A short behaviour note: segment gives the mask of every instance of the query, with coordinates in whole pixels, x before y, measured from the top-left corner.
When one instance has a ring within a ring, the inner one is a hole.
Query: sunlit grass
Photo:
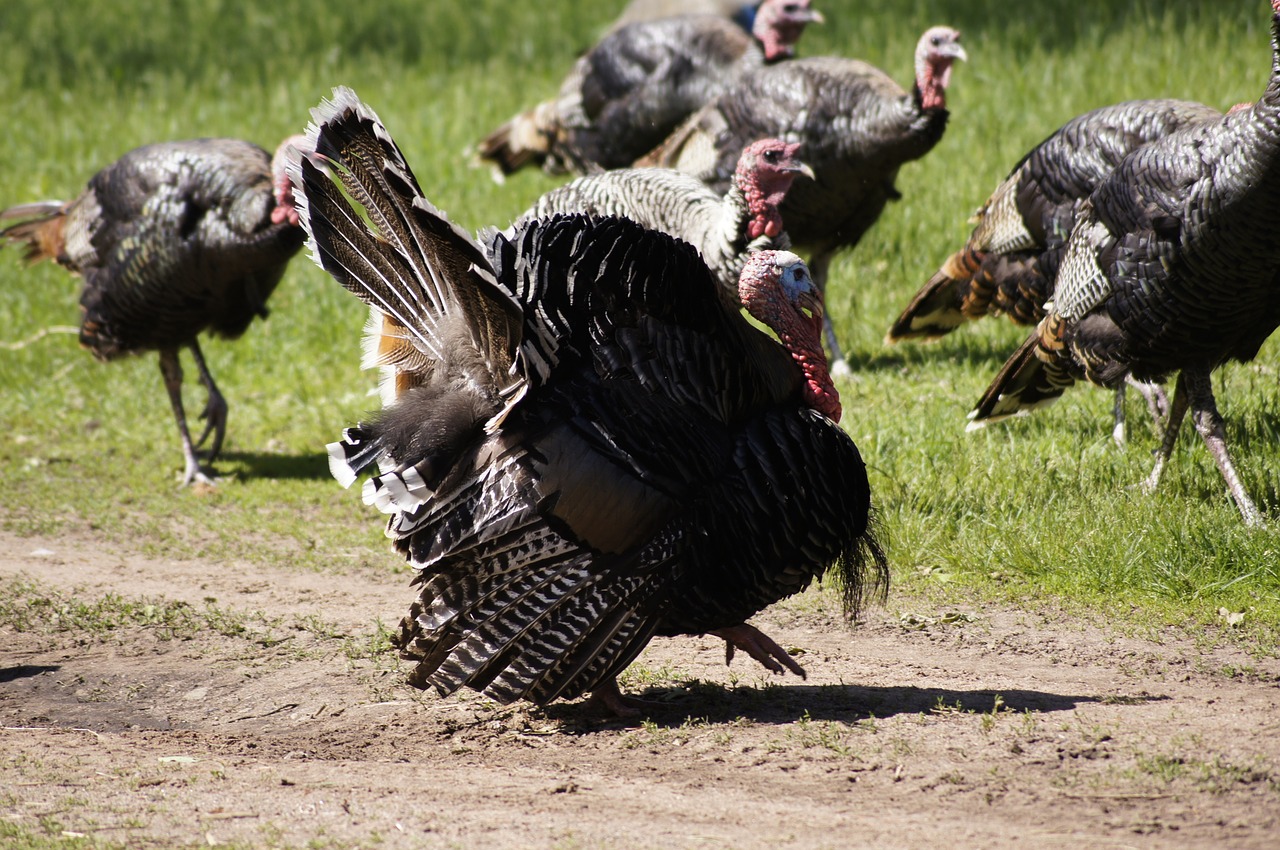
[[[1134,97],[1177,96],[1224,107],[1259,96],[1270,66],[1266,3],[1051,1],[1011,7],[995,0],[821,0],[830,22],[806,35],[801,52],[859,55],[908,83],[912,46],[925,27],[946,21],[961,28],[972,60],[954,71],[948,134],[927,158],[904,168],[897,181],[905,199],[890,207],[860,247],[834,265],[830,307],[857,373],[842,385],[846,426],[865,455],[895,571],[909,587],[918,567],[943,567],[955,584],[999,597],[1064,599],[1116,613],[1134,606],[1168,620],[1213,624],[1219,608],[1246,612],[1245,622],[1280,625],[1280,462],[1276,343],[1269,343],[1254,364],[1224,368],[1215,381],[1244,484],[1273,520],[1266,529],[1246,532],[1198,438],[1186,433],[1157,495],[1136,492],[1157,442],[1137,401],[1130,404],[1130,445],[1122,451],[1110,443],[1110,394],[1082,387],[1036,415],[966,435],[964,415],[1024,332],[1000,320],[974,325],[935,345],[883,348],[882,333],[909,297],[968,233],[967,218],[1026,149],[1081,110]],[[295,0],[271,3],[108,0],[67,10],[38,0],[0,3],[8,137],[0,168],[0,205],[72,195],[96,169],[136,144],[217,134],[250,138],[266,146],[306,125],[309,109],[336,84],[352,85],[384,118],[432,200],[467,228],[504,224],[556,181],[537,173],[521,173],[500,186],[467,164],[467,148],[512,113],[547,95],[613,11],[583,0],[527,4],[388,1],[321,7]],[[153,355],[103,366],[78,349],[74,335],[54,334],[0,355],[0,527],[26,534],[93,533],[132,550],[183,557],[246,558],[310,569],[395,568],[377,516],[329,479],[323,445],[376,404],[373,376],[358,370],[361,306],[301,256],[271,301],[272,316],[236,343],[208,342],[205,353],[231,405],[223,484],[212,494],[177,489],[181,455]],[[0,254],[0,341],[26,340],[44,328],[77,323],[77,283],[49,264],[24,270],[13,251]],[[198,412],[204,400],[193,379],[187,403]]]

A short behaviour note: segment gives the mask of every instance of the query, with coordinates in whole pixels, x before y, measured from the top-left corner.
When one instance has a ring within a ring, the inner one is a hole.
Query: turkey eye
[[[941,36],[933,36],[930,43],[934,46],[939,46],[941,43]]]
[[[768,150],[764,152],[764,158],[767,162],[774,163],[778,161],[779,157],[779,152],[776,150]]]

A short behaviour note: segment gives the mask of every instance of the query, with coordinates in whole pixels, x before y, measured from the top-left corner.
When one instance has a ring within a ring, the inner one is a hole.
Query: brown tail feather
[[[914,297],[888,331],[885,341],[888,345],[911,338],[936,339],[942,337],[975,316],[970,309],[966,309],[971,281],[980,267],[985,253],[966,248],[948,257],[940,269]]]
[[[495,163],[505,174],[510,174],[529,164],[543,162],[547,157],[557,136],[559,125],[555,117],[554,102],[545,102],[530,110],[520,113],[502,125],[482,140],[477,147],[477,154],[480,159]]]
[[[1041,350],[1041,333],[1037,329],[1005,363],[969,416],[970,422],[967,430],[975,430],[991,422],[1053,403],[1074,382],[1074,378],[1059,364],[1051,352]]]
[[[28,219],[0,230],[0,240],[14,244],[25,243],[24,260],[33,263],[45,259],[56,259],[63,254],[66,204],[60,201],[48,201],[21,205],[9,208],[0,213],[0,220],[23,218]]]

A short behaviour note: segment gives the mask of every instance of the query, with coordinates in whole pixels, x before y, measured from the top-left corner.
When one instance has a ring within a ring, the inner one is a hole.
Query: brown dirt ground
[[[811,593],[766,612],[755,622],[802,657],[810,678],[768,676],[741,655],[726,669],[722,644],[710,638],[658,639],[623,679],[623,688],[665,703],[648,721],[630,724],[592,716],[579,704],[502,707],[469,692],[444,699],[409,689],[393,656],[367,650],[381,623],[394,627],[411,596],[404,573],[303,573],[283,567],[147,559],[90,540],[44,540],[0,534],[0,588],[22,595],[18,577],[82,603],[113,595],[242,617],[239,627],[205,627],[169,637],[153,625],[83,631],[53,621],[22,627],[0,621],[0,816],[33,834],[80,834],[133,847],[207,845],[417,848],[574,848],[1280,847],[1280,661],[1185,632],[1138,636],[1060,611],[983,607],[955,617],[921,596],[895,597],[852,633],[840,624],[826,595]]]

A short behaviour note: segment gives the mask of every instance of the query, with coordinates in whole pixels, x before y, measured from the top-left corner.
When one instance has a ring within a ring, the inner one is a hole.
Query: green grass
[[[943,573],[966,592],[1011,599],[1037,597],[1074,602],[1115,617],[1213,625],[1219,608],[1247,612],[1243,632],[1280,628],[1280,390],[1274,341],[1249,365],[1224,368],[1215,380],[1244,485],[1273,520],[1264,530],[1245,531],[1199,439],[1187,432],[1157,494],[1145,497],[1131,488],[1147,473],[1155,440],[1137,403],[1130,403],[1131,442],[1124,451],[1109,443],[1110,393],[1079,387],[1049,411],[967,435],[964,416],[1024,331],[997,320],[974,325],[933,346],[882,347],[883,332],[910,295],[969,233],[968,217],[1024,151],[1071,116],[1095,106],[1136,97],[1178,96],[1225,107],[1261,93],[1269,64],[1266,3],[1059,1],[1011,6],[997,0],[821,0],[830,23],[807,33],[802,52],[859,55],[907,82],[914,41],[928,25],[946,22],[961,28],[972,60],[954,71],[948,134],[927,158],[902,169],[902,194],[857,250],[836,261],[829,304],[857,373],[842,385],[846,426],[866,456],[895,574],[908,589]],[[612,10],[584,0],[539,3],[382,0],[343,7],[299,2],[107,0],[67,10],[42,0],[6,0],[0,7],[8,136],[0,168],[0,205],[72,195],[96,169],[136,144],[213,134],[251,138],[267,146],[306,125],[308,110],[337,83],[351,85],[385,119],[432,200],[467,228],[506,223],[555,181],[534,172],[499,185],[466,165],[466,148],[510,114],[548,95]],[[129,549],[180,557],[256,559],[308,569],[395,568],[376,515],[328,478],[323,445],[376,404],[373,376],[358,369],[362,307],[304,258],[298,258],[271,302],[272,316],[236,343],[208,342],[205,353],[232,407],[222,486],[212,493],[177,489],[178,442],[152,355],[104,367],[77,348],[74,335],[55,334],[0,354],[0,527],[23,534],[95,533]],[[0,338],[11,343],[77,320],[77,283],[49,264],[27,269],[8,251],[0,257]],[[187,404],[199,411],[204,398],[193,386]]]

